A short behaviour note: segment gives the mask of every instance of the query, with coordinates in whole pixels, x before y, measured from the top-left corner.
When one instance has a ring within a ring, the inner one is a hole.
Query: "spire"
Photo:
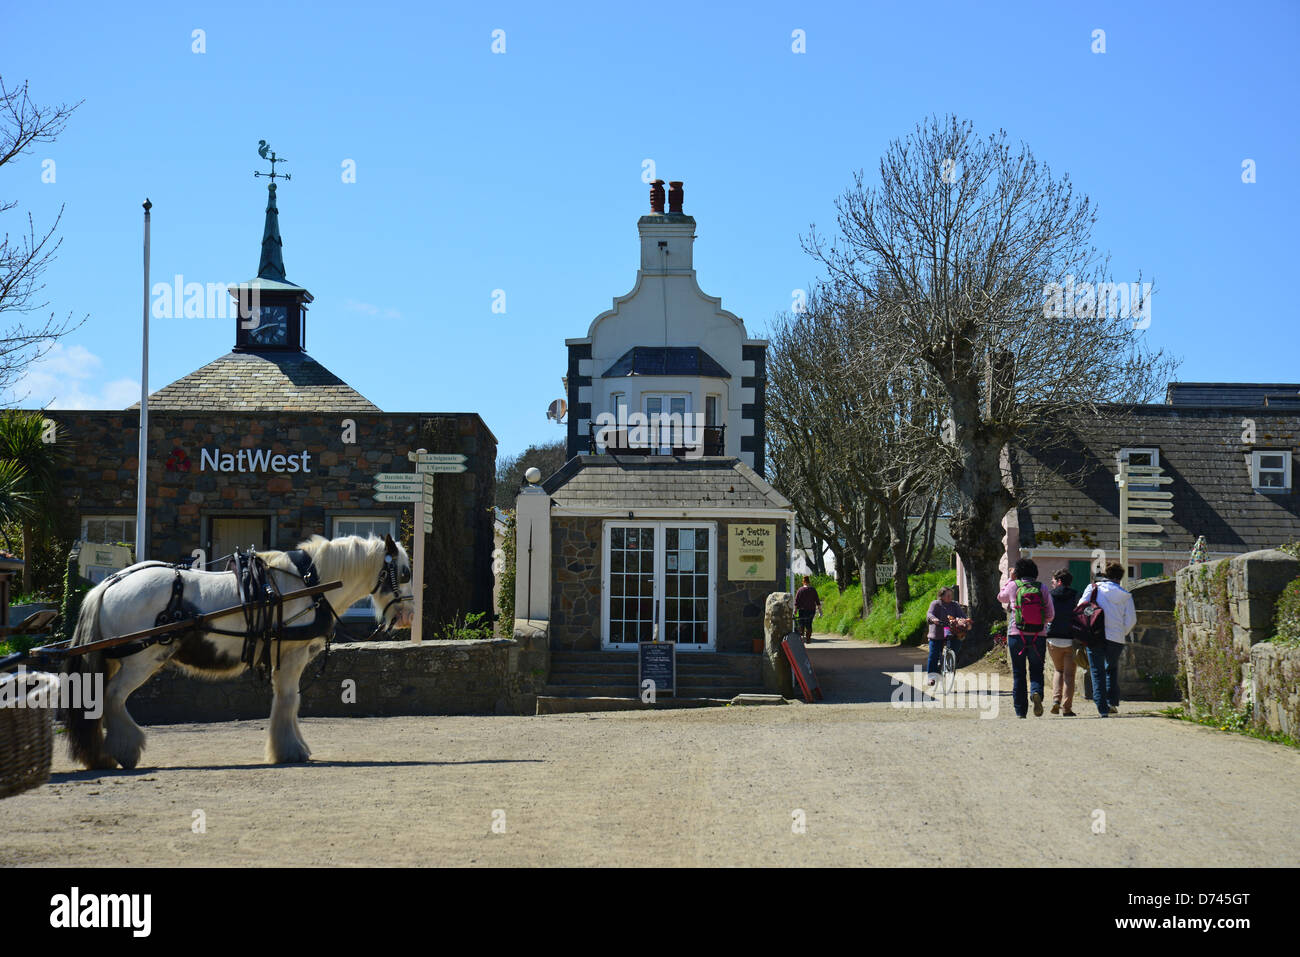
[[[261,253],[257,277],[287,283],[282,254],[282,243],[278,222],[278,210],[276,204],[276,186],[272,182],[268,187],[268,202],[263,236],[261,246]]]

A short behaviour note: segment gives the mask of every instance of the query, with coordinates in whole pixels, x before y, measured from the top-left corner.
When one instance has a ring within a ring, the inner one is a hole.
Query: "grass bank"
[[[913,599],[906,605],[901,618],[895,618],[892,583],[888,583],[878,592],[879,600],[873,601],[871,612],[865,620],[860,618],[862,607],[861,591],[856,581],[841,595],[833,578],[818,576],[812,581],[822,601],[823,615],[814,622],[814,631],[833,633],[884,644],[901,644],[919,640],[923,637],[926,613],[941,587],[956,585],[956,571],[950,570],[909,575],[909,583]]]

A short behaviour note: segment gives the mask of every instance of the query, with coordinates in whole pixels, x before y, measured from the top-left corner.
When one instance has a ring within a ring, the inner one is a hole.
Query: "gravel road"
[[[1179,722],[1130,707],[1104,722],[1086,702],[1076,718],[1015,719],[1004,678],[996,718],[981,718],[979,708],[896,707],[888,700],[900,688],[889,677],[924,661],[919,651],[822,640],[811,648],[828,701],[813,705],[512,717],[433,717],[303,720],[314,761],[302,766],[263,766],[264,721],[154,727],[139,771],[75,771],[59,746],[51,784],[0,804],[6,823],[0,865],[182,865],[1081,865],[1206,866],[1296,865],[1300,860],[1300,752]],[[205,832],[194,833],[195,812],[202,810]]]

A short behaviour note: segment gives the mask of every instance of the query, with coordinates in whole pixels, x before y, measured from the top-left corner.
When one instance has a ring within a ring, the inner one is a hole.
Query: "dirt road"
[[[1087,704],[1076,718],[1015,719],[1004,680],[996,717],[987,719],[989,694],[973,708],[897,707],[890,700],[901,688],[888,677],[922,661],[919,651],[820,641],[811,647],[829,701],[814,705],[513,717],[441,717],[303,720],[315,760],[302,766],[263,766],[264,721],[154,727],[141,771],[76,772],[60,749],[50,785],[4,801],[5,832],[0,860],[5,865],[756,865],[1294,865],[1300,862],[1300,819],[1293,813],[1300,788],[1300,753],[1125,708],[1120,716],[1101,721]],[[194,833],[198,810],[206,831]]]

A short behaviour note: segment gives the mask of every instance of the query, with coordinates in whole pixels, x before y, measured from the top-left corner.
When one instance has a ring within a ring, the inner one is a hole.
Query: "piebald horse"
[[[126,698],[168,662],[195,676],[219,680],[235,676],[250,666],[242,659],[246,622],[242,611],[182,632],[166,643],[120,646],[130,652],[115,659],[102,650],[71,657],[68,667],[83,672],[83,681],[93,674],[107,674],[101,717],[90,719],[81,709],[69,709],[68,727],[71,756],[89,768],[136,768],[145,745],[145,734],[126,711]],[[210,612],[241,604],[237,577],[233,572],[193,571],[155,562],[142,562],[111,577],[89,591],[82,602],[72,646],[150,629],[169,602],[179,572],[184,608],[196,613]],[[341,581],[342,587],[323,594],[333,609],[342,610],[371,595],[378,624],[388,630],[411,625],[413,611],[410,563],[404,549],[389,536],[364,538],[355,535],[328,540],[316,535],[298,547],[309,556],[321,583]],[[274,641],[270,653],[274,694],[265,756],[268,763],[305,762],[311,754],[298,726],[299,680],[309,661],[326,646],[323,634],[304,640]],[[289,552],[258,552],[281,594],[303,588],[303,582]],[[283,623],[299,625],[313,621],[315,598],[308,596],[284,602]],[[258,640],[253,658],[260,661],[265,641]],[[331,610],[327,625],[331,630],[336,619]],[[239,634],[216,634],[208,628]]]

